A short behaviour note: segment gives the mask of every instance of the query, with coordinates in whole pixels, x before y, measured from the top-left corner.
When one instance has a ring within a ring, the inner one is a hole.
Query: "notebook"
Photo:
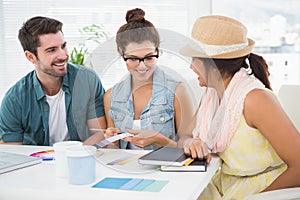
[[[179,166],[161,166],[161,171],[164,171],[169,172],[167,171],[174,172],[181,172],[179,171],[186,172],[206,172],[207,168],[207,164],[205,159],[201,160],[197,159],[193,160],[192,161],[192,162],[187,165]]]
[[[161,147],[139,158],[138,161],[140,164],[157,165],[161,165],[170,166],[168,165],[177,166],[182,166],[191,159],[190,157],[185,155],[184,152],[183,148],[169,147]]]
[[[18,154],[5,152],[0,152],[0,174],[1,174],[12,171],[18,169],[26,167],[37,164],[42,162],[42,158],[38,157],[34,157],[25,155]]]

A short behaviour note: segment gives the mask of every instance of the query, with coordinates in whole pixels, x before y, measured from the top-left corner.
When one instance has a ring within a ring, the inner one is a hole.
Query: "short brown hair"
[[[24,51],[28,50],[37,56],[37,49],[40,45],[39,36],[45,34],[54,33],[54,34],[61,30],[62,33],[62,22],[58,21],[59,20],[49,18],[47,17],[38,16],[29,19],[25,22],[21,28],[20,28],[18,37]]]

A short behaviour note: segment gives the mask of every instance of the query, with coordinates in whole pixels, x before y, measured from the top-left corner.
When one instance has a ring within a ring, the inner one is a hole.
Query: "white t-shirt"
[[[141,120],[133,120],[133,125],[132,129],[135,130],[141,130]],[[132,145],[129,141],[128,146],[128,148],[131,149],[139,150],[143,150],[143,148],[141,148],[133,144]]]
[[[63,141],[68,139],[68,130],[66,120],[65,96],[65,93],[61,88],[60,90],[56,95],[52,96],[45,95],[50,108],[49,111],[49,136],[50,136],[49,140],[51,147],[54,143],[58,142]]]

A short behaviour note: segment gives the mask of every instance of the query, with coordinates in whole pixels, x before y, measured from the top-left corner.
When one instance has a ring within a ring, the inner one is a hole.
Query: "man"
[[[30,19],[25,22],[19,31],[19,39],[24,51],[26,57],[36,68],[20,80],[11,88],[7,92],[2,102],[0,113],[0,143],[36,145],[52,145],[56,142],[67,140],[73,140],[84,141],[85,144],[94,144],[103,138],[103,132],[98,130],[106,128],[103,104],[104,89],[98,76],[93,70],[75,65],[68,64],[68,54],[65,40],[62,31],[62,23],[54,19],[38,16]]]

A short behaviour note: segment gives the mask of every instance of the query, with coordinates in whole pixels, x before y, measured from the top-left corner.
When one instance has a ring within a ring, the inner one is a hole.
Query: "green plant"
[[[101,40],[106,39],[108,38],[108,34],[104,31],[103,32],[103,28],[99,25],[93,24],[92,25],[84,27],[83,28],[78,31],[80,31],[82,35],[86,36],[86,40],[95,42],[99,44],[101,44]]]
[[[78,47],[74,47],[70,55],[70,62],[74,64],[80,65],[84,65],[85,57],[87,54],[88,56],[88,50],[85,46],[85,45],[80,44]]]
[[[79,30],[81,34],[84,38],[84,41],[80,43],[79,44],[78,46],[73,48],[70,54],[70,62],[74,64],[83,65],[85,64],[87,56],[89,56],[90,53],[88,48],[87,46],[87,42],[92,42],[98,44],[96,45],[101,45],[101,44],[104,40],[108,38],[108,33],[104,31],[102,26],[94,24],[92,24],[92,25],[84,27],[81,29],[79,29]]]

